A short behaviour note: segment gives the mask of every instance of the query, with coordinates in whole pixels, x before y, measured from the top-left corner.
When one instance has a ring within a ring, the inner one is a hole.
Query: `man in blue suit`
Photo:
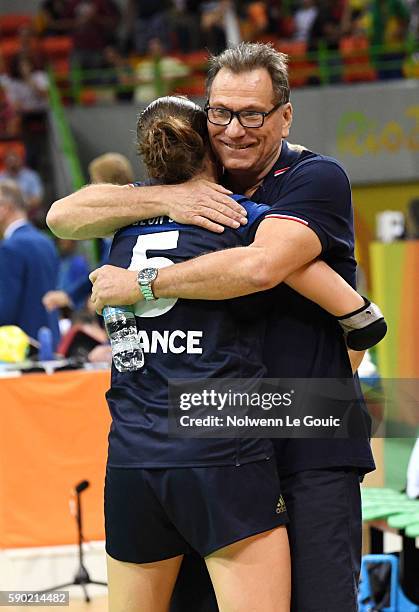
[[[0,238],[4,238],[0,244],[0,325],[17,325],[31,337],[36,338],[40,327],[46,326],[52,330],[54,349],[59,341],[58,312],[47,312],[42,303],[42,297],[48,291],[56,288],[59,268],[59,258],[54,243],[28,221],[25,201],[17,184],[9,180],[0,183]]]

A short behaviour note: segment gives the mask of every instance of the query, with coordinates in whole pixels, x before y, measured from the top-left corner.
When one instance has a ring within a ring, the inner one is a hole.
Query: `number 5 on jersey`
[[[157,257],[147,258],[147,250],[159,250],[163,251],[175,249],[177,248],[179,237],[179,230],[160,232],[144,234],[139,236],[133,250],[131,261],[128,270],[139,270],[146,267],[162,268],[173,265],[173,261],[165,257]],[[151,302],[139,301],[135,306],[135,314],[140,317],[155,317],[160,316],[171,310],[176,303],[178,298],[161,298]]]

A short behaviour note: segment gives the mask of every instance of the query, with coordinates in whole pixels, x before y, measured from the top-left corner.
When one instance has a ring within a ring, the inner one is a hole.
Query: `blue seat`
[[[359,612],[419,612],[419,606],[408,600],[401,588],[399,581],[399,561],[396,556],[389,554],[373,554],[362,557],[360,590],[358,599],[359,607]]]

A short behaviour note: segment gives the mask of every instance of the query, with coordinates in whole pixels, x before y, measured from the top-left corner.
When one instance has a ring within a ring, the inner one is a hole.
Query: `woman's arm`
[[[349,356],[353,372],[357,370],[362,360],[366,348],[374,345],[384,337],[387,327],[381,312],[377,306],[367,301],[361,296],[338,274],[324,262],[320,260],[316,260],[305,265],[286,278],[284,282],[303,296],[316,303],[328,312],[336,317],[343,330],[347,344]]]
[[[358,309],[364,306],[364,299],[337,273],[323,261],[317,260],[302,267],[286,278],[284,282],[293,289],[305,297],[316,303],[325,310],[334,316],[339,317]]]

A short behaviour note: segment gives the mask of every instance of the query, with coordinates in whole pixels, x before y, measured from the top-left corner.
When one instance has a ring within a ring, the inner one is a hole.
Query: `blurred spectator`
[[[359,36],[370,37],[372,29],[372,17],[370,9],[370,0],[348,0],[345,6],[342,21],[342,34],[346,36]]]
[[[12,181],[0,182],[0,237],[4,238],[0,245],[0,325],[17,325],[31,337],[35,339],[41,326],[48,326],[52,333],[55,347],[59,338],[58,318],[56,313],[47,311],[42,303],[42,296],[49,290],[55,287],[58,278],[59,258],[53,241],[29,223],[26,212],[26,204],[21,191],[16,183]]]
[[[41,70],[37,70],[30,59],[21,57],[19,55],[14,57],[11,63],[10,76],[3,73],[0,77],[0,81],[7,90],[9,98],[17,110],[23,114],[45,112],[48,107],[48,78],[46,73]]]
[[[2,75],[0,80],[7,90],[9,98],[19,113],[21,120],[21,131],[26,149],[26,158],[28,165],[36,169],[40,168],[47,155],[47,117],[46,112],[48,108],[48,77],[45,71],[36,69],[31,59],[18,55],[12,59],[10,76]]]
[[[34,219],[38,210],[42,204],[43,192],[43,187],[41,179],[37,172],[25,166],[24,161],[20,153],[14,149],[10,149],[5,156],[5,170],[0,173],[0,181],[9,180],[15,181],[19,187],[27,204],[27,213],[30,220]]]
[[[236,46],[240,41],[240,36],[237,17],[234,5],[230,0],[214,0],[201,2],[201,27],[203,35],[204,46],[213,54],[219,54],[226,46]]]
[[[308,41],[312,26],[318,14],[318,8],[316,0],[302,0],[301,6],[296,11],[294,15],[294,34],[293,36],[294,40],[303,41]]]
[[[71,23],[68,19],[65,18],[66,6],[68,4],[67,0],[44,0],[41,5],[37,18],[37,23],[39,31],[41,32],[43,36],[58,36],[67,34],[69,30]]]
[[[170,26],[175,36],[177,49],[183,53],[189,53],[200,49],[202,46],[200,26],[199,0],[174,0],[173,4],[173,8],[170,15]]]
[[[377,52],[376,57],[378,65],[378,74],[380,79],[394,79],[403,77],[403,64],[405,56],[404,45],[409,23],[409,15],[408,10],[404,3],[400,0],[373,0],[372,9],[372,44],[378,46],[385,45],[384,49]]]
[[[74,284],[86,278],[89,274],[89,266],[85,257],[77,252],[78,246],[78,242],[73,240],[57,238],[56,243],[60,257],[60,266],[57,287],[59,289],[68,292]]]
[[[281,0],[266,0],[266,4],[268,20],[268,27],[266,31],[276,37],[285,38],[291,38],[294,31],[294,23],[291,13],[290,15],[289,3],[285,3]]]
[[[110,183],[120,185],[124,185],[132,183],[134,180],[134,174],[132,166],[130,162],[125,156],[118,153],[110,152],[97,157],[91,161],[88,167],[91,183]]]
[[[120,12],[113,0],[68,0],[64,14],[64,18],[69,21],[69,28],[73,41],[73,50],[71,56],[71,60],[74,67],[78,67],[83,70],[94,70],[104,67],[103,48],[114,41],[120,18]],[[94,76],[91,80],[96,80]]]
[[[265,2],[250,2],[247,7],[247,15],[253,28],[253,33],[252,38],[255,38],[259,35],[263,34],[268,28],[269,23],[268,14],[268,9]]]
[[[171,47],[170,33],[169,28],[169,12],[170,4],[169,0],[161,0],[157,2],[154,0],[128,0],[126,11],[124,17],[128,46],[133,45],[134,49],[138,54],[143,55],[147,53],[151,39],[157,39],[165,52],[169,51]]]
[[[372,16],[372,30],[371,43],[374,45],[390,44],[396,41],[403,40],[409,24],[409,12],[406,6],[402,0],[372,0],[371,8]]]
[[[406,238],[408,239],[419,240],[419,198],[415,198],[409,203],[406,218]]]
[[[171,56],[164,56],[164,51],[159,39],[152,39],[149,43],[149,56],[138,64],[136,74],[138,85],[135,90],[135,102],[140,103],[148,103],[157,97],[166,95],[175,88],[176,80],[189,75],[191,71],[189,67],[178,58]]]
[[[112,46],[107,46],[104,51],[104,54],[106,74],[104,81],[108,84],[115,86],[116,90],[115,97],[118,101],[132,101],[134,94],[134,88],[136,81],[135,72],[128,60],[124,58],[116,47]]]
[[[86,293],[77,289],[84,284],[88,278],[89,272],[89,266],[85,257],[77,252],[79,244],[76,240],[58,239],[56,242],[60,256],[60,264],[57,285],[57,289],[47,292],[43,297],[42,302],[47,310],[51,311],[57,308],[61,309],[61,313],[64,318],[71,316],[71,312],[83,309],[86,305]],[[63,328],[60,320],[60,329],[63,333]]]
[[[329,81],[332,83],[341,82],[342,63],[339,52],[339,44],[342,32],[341,25],[343,14],[341,7],[331,0],[320,0],[317,15],[313,22],[308,39],[309,51],[317,52],[322,49],[331,52],[327,59],[327,67],[329,74]]]
[[[410,15],[409,28],[409,33],[412,37],[415,42],[419,42],[419,0],[406,0],[406,4]]]
[[[15,108],[8,98],[7,92],[2,84],[0,82],[0,140],[16,138],[20,133],[20,118]]]
[[[88,167],[91,183],[109,183],[121,185],[126,185],[134,182],[134,175],[131,163],[126,157],[118,153],[107,153],[98,157],[91,161]],[[44,295],[43,302],[46,308],[50,311],[58,308],[63,309],[67,308],[76,311],[86,306],[86,302],[90,296],[91,290],[91,284],[88,276],[89,272],[88,269],[85,275],[80,275],[79,278],[69,285],[65,291],[61,288],[50,291]],[[100,265],[104,265],[107,261],[111,240],[107,241],[102,241],[100,245]]]
[[[32,25],[24,25],[19,28],[18,34],[19,38],[19,50],[16,56],[20,59],[25,59],[29,61],[34,68],[34,70],[44,70],[46,63],[45,55],[42,49],[42,40],[39,35],[35,30]]]

